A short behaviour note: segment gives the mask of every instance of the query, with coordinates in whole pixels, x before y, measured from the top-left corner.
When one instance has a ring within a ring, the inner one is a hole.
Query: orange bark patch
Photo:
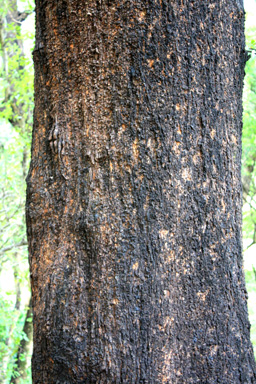
[[[136,160],[137,161],[139,156],[138,143],[138,138],[135,138],[134,142],[132,148],[133,146],[133,153],[134,157]]]
[[[151,69],[152,67],[153,69],[154,62],[155,61],[151,59],[146,61],[148,61],[148,64]]]
[[[139,21],[143,21],[144,20],[146,15],[146,11],[142,11],[140,12],[138,17]]]

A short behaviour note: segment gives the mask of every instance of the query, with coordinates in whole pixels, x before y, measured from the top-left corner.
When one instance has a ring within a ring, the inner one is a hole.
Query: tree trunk
[[[240,173],[242,110],[242,92],[245,58],[243,29],[244,13],[239,0],[193,2],[189,0],[134,0],[126,1],[36,0],[35,107],[31,168],[28,176],[27,219],[33,299],[34,326],[33,382],[37,384],[132,383],[256,383],[255,364],[250,339],[241,250],[241,177]]]

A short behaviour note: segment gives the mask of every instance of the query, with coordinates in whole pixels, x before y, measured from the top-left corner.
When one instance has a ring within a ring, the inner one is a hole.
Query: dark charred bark
[[[34,330],[33,382],[37,384],[106,383],[255,383],[255,365],[250,339],[241,248],[241,163],[242,93],[245,58],[243,29],[244,13],[239,0],[193,2],[189,0],[134,0],[126,1],[36,0],[35,93],[35,108],[31,166],[27,181],[27,221],[33,296]]]

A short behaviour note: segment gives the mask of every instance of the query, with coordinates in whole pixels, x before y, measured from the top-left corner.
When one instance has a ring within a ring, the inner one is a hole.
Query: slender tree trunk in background
[[[29,305],[27,311],[25,320],[23,330],[25,337],[21,340],[18,351],[16,361],[16,370],[20,376],[12,376],[10,383],[15,384],[23,383],[27,378],[27,370],[30,365],[32,346],[32,335],[33,331],[32,318],[32,304],[30,299]]]
[[[33,383],[77,383],[255,383],[255,364],[250,339],[241,251],[241,184],[240,167],[242,112],[242,92],[245,58],[243,29],[244,13],[239,0],[193,2],[189,0],[134,0],[126,1],[36,0],[35,105],[32,159],[28,180],[27,205],[27,222],[33,295],[34,331]]]

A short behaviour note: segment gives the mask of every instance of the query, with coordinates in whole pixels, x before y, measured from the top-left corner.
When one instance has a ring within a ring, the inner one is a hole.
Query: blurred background
[[[32,319],[29,280],[27,245],[24,210],[26,185],[25,181],[30,159],[30,146],[33,116],[33,71],[32,52],[34,44],[34,30],[35,20],[33,0],[0,0],[0,46],[1,50],[0,59],[0,383],[7,384],[13,383],[18,384],[32,383],[30,363],[32,350]],[[256,353],[256,197],[256,17],[256,0],[245,0],[246,18],[246,42],[247,50],[250,56],[246,66],[246,75],[244,83],[244,116],[242,169],[243,203],[244,267],[249,298],[248,300],[252,339]]]

